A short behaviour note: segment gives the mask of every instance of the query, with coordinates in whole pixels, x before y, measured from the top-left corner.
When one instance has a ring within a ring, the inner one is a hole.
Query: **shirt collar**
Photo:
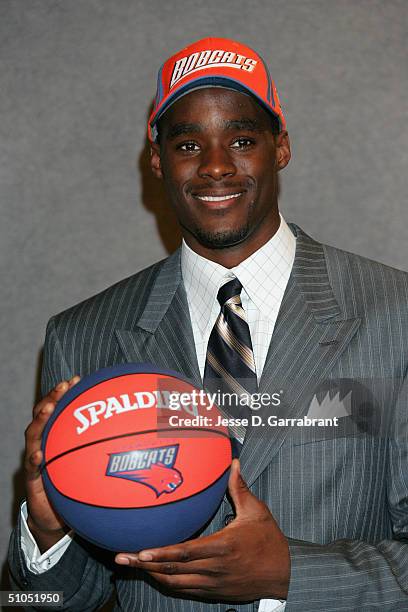
[[[238,278],[248,296],[264,316],[271,318],[280,305],[291,271],[295,255],[296,239],[285,221],[281,215],[281,222],[277,231],[272,238],[253,254],[234,268],[230,269],[203,257],[191,249],[183,239],[181,257],[181,270],[191,314],[202,333],[206,330],[217,295],[219,288],[228,280],[234,277]]]

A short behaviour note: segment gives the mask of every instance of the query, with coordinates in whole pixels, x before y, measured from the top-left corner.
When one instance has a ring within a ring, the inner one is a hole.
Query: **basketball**
[[[106,368],[84,378],[67,392],[57,405],[44,431],[42,442],[43,457],[42,472],[45,489],[51,504],[64,521],[80,536],[99,546],[110,550],[127,552],[177,543],[193,536],[215,513],[226,491],[231,461],[231,444],[226,426],[218,423],[220,413],[203,392],[178,373],[159,369],[149,364],[125,364]]]

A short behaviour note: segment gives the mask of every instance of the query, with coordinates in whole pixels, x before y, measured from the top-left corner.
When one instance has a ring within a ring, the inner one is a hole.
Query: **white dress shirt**
[[[293,265],[297,240],[282,217],[280,227],[273,237],[257,251],[234,268],[228,269],[197,254],[183,240],[181,258],[181,268],[188,301],[199,368],[203,378],[208,341],[213,327],[220,311],[220,306],[217,300],[217,295],[219,288],[234,276],[242,283],[241,301],[246,314],[251,336],[258,381],[261,377],[273,331],[284,293]]]
[[[46,571],[55,565],[60,559],[69,546],[73,536],[73,531],[69,532],[42,555],[35,540],[27,524],[27,509],[26,502],[23,502],[20,512],[21,524],[21,546],[28,569],[35,574],[40,574]]]
[[[250,330],[258,382],[261,377],[276,320],[293,265],[297,241],[281,215],[280,227],[273,237],[257,251],[234,268],[228,269],[197,254],[183,240],[181,256],[181,270],[187,296],[199,368],[203,378],[208,340],[220,310],[217,294],[220,287],[234,277],[238,278],[243,287],[241,294],[242,305],[247,315],[247,319]],[[21,545],[29,570],[36,574],[46,571],[58,562],[71,542],[72,533],[67,534],[45,553],[41,554],[26,522],[27,511],[25,502],[21,510]],[[285,604],[278,600],[263,599],[260,603],[258,612],[283,612]]]

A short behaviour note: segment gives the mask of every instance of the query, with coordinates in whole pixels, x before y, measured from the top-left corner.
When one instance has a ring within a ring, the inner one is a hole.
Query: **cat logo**
[[[134,450],[110,454],[106,475],[130,480],[145,485],[155,491],[157,498],[164,493],[171,494],[183,483],[183,478],[181,472],[173,467],[178,453],[179,444],[160,447]]]

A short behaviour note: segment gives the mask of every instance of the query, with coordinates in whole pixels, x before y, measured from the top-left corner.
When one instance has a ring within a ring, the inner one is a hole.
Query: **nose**
[[[229,176],[234,176],[237,170],[232,158],[228,151],[223,147],[219,146],[215,146],[208,149],[202,157],[200,165],[198,169],[198,173],[201,178],[211,178],[214,180],[220,180]]]

